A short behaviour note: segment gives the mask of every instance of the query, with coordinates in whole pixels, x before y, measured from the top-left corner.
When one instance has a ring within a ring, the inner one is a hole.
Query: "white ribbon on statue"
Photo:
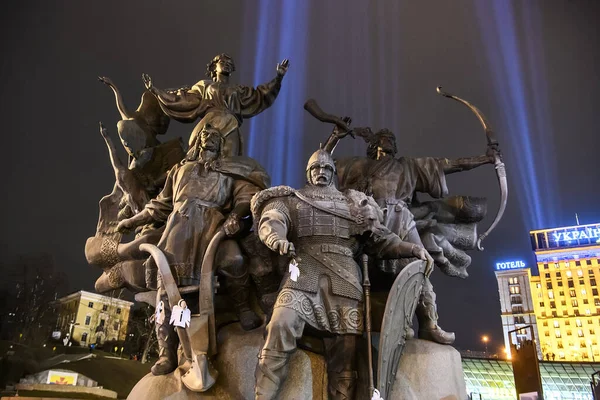
[[[187,328],[190,326],[191,318],[191,311],[187,308],[187,304],[184,300],[180,300],[177,305],[173,306],[172,311],[170,322],[172,325],[183,328]]]
[[[155,315],[155,320],[156,324],[160,325],[164,323],[165,317],[164,306],[164,302],[161,300],[158,304],[156,308]]]
[[[297,261],[296,261],[293,257],[289,264],[289,271],[291,280],[295,282],[297,281],[300,274],[300,270],[299,270]]]
[[[384,400],[381,396],[379,391],[376,389],[375,388],[371,399],[372,400]]]

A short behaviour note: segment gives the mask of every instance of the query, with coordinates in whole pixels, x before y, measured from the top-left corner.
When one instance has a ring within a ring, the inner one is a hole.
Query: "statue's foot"
[[[151,369],[151,373],[156,376],[161,375],[165,375],[170,373],[174,371],[177,367],[177,361],[165,356],[161,356],[157,362],[153,365]]]
[[[447,332],[442,329],[438,326],[434,327],[436,328],[430,329],[419,329],[419,338],[422,339],[432,341],[440,344],[444,344],[449,345],[455,342],[455,334],[452,332]]]
[[[242,328],[246,331],[252,330],[262,325],[262,319],[253,311],[249,309],[239,312],[239,318]]]

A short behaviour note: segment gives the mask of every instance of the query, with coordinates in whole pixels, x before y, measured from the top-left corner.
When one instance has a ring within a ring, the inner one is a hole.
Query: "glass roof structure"
[[[462,364],[468,393],[473,400],[517,400],[511,362],[503,360],[467,358],[463,357]],[[593,400],[590,383],[592,374],[600,369],[600,363],[550,362],[540,362],[540,370],[545,400]]]

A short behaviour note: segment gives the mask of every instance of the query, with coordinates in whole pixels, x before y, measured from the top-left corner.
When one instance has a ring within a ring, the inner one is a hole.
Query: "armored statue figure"
[[[185,159],[169,171],[164,188],[156,198],[151,200],[142,211],[131,218],[122,220],[117,227],[119,231],[125,231],[153,221],[166,222],[166,229],[157,245],[165,254],[179,286],[199,285],[202,260],[210,240],[222,226],[231,238],[240,231],[244,218],[250,216],[250,200],[255,193],[269,186],[268,174],[253,160],[246,157],[222,157],[222,151],[224,139],[218,130],[206,124],[188,152]],[[234,239],[221,242],[216,257],[220,274],[225,276],[225,285],[238,313],[242,327],[247,330],[257,327],[262,322],[249,306],[250,282],[248,272],[238,243]],[[170,316],[167,297],[162,300],[165,305],[164,323],[156,325],[160,349],[160,358],[151,370],[154,375],[170,374],[177,366],[177,339],[173,326],[168,323]],[[148,289],[157,287],[157,267],[151,257],[146,263],[146,281]]]
[[[259,192],[252,200],[252,211],[260,240],[278,254],[291,256],[290,271],[285,274],[266,333],[265,343],[260,353],[256,374],[255,399],[275,399],[283,380],[287,375],[288,363],[306,324],[326,334],[324,339],[328,373],[328,391],[331,399],[354,399],[357,370],[355,354],[355,342],[364,329],[363,314],[364,299],[360,269],[354,258],[362,251],[379,258],[415,257],[432,261],[423,247],[403,241],[382,224],[382,213],[373,199],[360,192],[352,190],[340,192],[334,184],[335,167],[332,157],[327,151],[317,150],[309,160],[306,170],[307,185],[298,191],[284,185]]]
[[[277,67],[277,75],[271,81],[255,88],[251,87],[233,84],[229,82],[230,76],[235,70],[235,65],[232,58],[226,54],[218,54],[207,66],[207,76],[212,79],[199,81],[190,88],[186,87],[175,90],[161,90],[154,86],[150,76],[143,74],[143,80],[148,90],[156,96],[162,109],[166,115],[180,122],[191,123],[200,120],[192,132],[189,141],[190,145],[195,141],[197,136],[205,124],[209,124],[219,130],[225,138],[223,154],[227,156],[242,155],[242,139],[239,129],[244,119],[250,118],[262,112],[273,104],[280,90],[282,81],[289,67],[289,61],[285,58]]]
[[[424,246],[418,231],[413,214],[409,208],[417,191],[426,193],[436,199],[446,196],[448,192],[446,181],[447,174],[463,171],[494,162],[493,154],[453,160],[427,157],[421,158],[396,157],[397,151],[395,136],[389,130],[384,129],[374,133],[368,128],[354,128],[353,132],[368,142],[367,157],[359,157],[337,160],[339,188],[358,190],[372,196],[385,213],[385,226],[405,241],[426,247],[440,268],[448,274],[452,264],[437,245]],[[444,344],[454,343],[454,333],[446,332],[438,326],[436,298],[431,281],[426,277],[416,312],[419,324],[419,337]],[[404,260],[379,260],[378,264],[382,271],[396,273],[402,268]],[[331,137],[340,136],[337,126]],[[481,216],[480,208],[473,208],[481,219],[485,213]],[[427,214],[422,209],[419,214]],[[430,220],[430,224],[436,221]]]

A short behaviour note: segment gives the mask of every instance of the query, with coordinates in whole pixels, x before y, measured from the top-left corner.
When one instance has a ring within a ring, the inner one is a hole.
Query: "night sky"
[[[434,272],[433,281],[438,297],[441,327],[457,332],[457,347],[482,351],[481,334],[491,336],[490,351],[503,345],[497,286],[493,270],[497,261],[520,259],[534,265],[528,234],[529,229],[573,225],[576,211],[582,223],[600,222],[599,114],[600,108],[600,36],[597,31],[600,2],[590,0],[520,1],[365,1],[361,0],[235,1],[25,1],[3,6],[0,28],[0,109],[3,141],[2,170],[6,172],[2,201],[3,226],[0,241],[4,267],[23,254],[51,253],[59,269],[68,274],[71,290],[91,289],[100,272],[86,264],[83,251],[86,238],[95,234],[99,199],[111,191],[114,179],[103,140],[98,131],[98,121],[103,121],[116,141],[118,115],[111,90],[97,81],[98,74],[110,77],[121,90],[130,109],[136,109],[143,89],[141,72],[150,73],[157,87],[166,88],[192,84],[204,78],[205,66],[215,54],[226,52],[233,56],[237,69],[232,81],[252,86],[274,78],[276,63],[289,57],[291,66],[275,105],[241,127],[249,152],[272,173],[274,184],[302,185],[306,159],[328,135],[331,128],[315,121],[301,107],[308,97],[316,98],[326,112],[353,117],[353,126],[387,127],[396,133],[402,155],[457,158],[485,153],[485,135],[475,116],[463,106],[435,94],[436,85],[475,104],[490,119],[502,147],[507,168],[510,194],[505,217],[485,243],[483,253],[474,253],[468,280],[452,279]],[[481,229],[491,224],[500,200],[494,169],[488,165],[473,171],[452,175],[448,181],[451,194],[482,196],[489,198],[489,214]],[[347,138],[336,150],[336,156],[365,155],[365,143]],[[163,141],[179,136],[187,138],[193,126],[173,122]]]

